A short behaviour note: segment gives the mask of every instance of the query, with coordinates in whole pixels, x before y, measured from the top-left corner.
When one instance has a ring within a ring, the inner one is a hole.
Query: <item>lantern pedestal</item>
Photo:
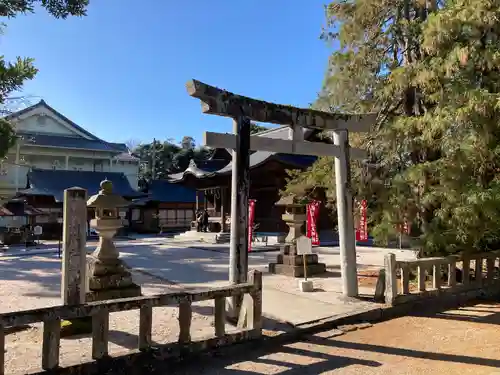
[[[288,196],[281,199],[274,205],[279,206],[285,206],[286,212],[282,215],[282,219],[290,228],[287,236],[275,263],[269,263],[269,272],[275,274],[280,274],[297,278],[304,276],[303,256],[297,254],[296,239],[302,235],[302,228],[306,220],[305,205],[300,203],[292,196]],[[326,265],[323,263],[319,263],[318,254],[306,254],[306,271],[308,276],[313,276],[326,272]]]
[[[90,225],[98,231],[99,235],[99,243],[96,249],[87,260],[87,291],[86,298],[87,302],[141,296],[141,288],[133,282],[132,276],[123,263],[119,258],[119,253],[113,241],[113,237],[122,226],[122,221],[119,217],[118,212],[119,207],[129,204],[122,197],[112,194],[112,186],[108,181],[104,181],[101,185],[101,191],[96,195],[90,198],[87,204],[90,207],[94,207],[96,211],[96,219],[91,220]]]
[[[284,244],[281,248],[281,252],[277,255],[277,259],[275,263],[269,263],[269,273],[278,274],[299,278],[304,276],[303,256],[297,254],[296,248],[296,244]],[[326,272],[326,264],[320,263],[317,254],[307,254],[306,264],[307,276],[315,276]]]

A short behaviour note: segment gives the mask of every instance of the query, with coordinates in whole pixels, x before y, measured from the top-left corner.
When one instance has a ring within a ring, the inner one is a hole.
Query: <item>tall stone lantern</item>
[[[121,298],[141,296],[141,288],[133,282],[131,274],[126,268],[123,263],[119,258],[119,253],[114,244],[113,238],[117,232],[122,226],[123,222],[119,215],[120,208],[130,205],[124,198],[113,193],[113,186],[111,181],[105,180],[100,183],[100,190],[97,194],[90,197],[87,202],[88,207],[94,208],[95,212],[95,219],[91,220],[90,225],[97,230],[99,237],[99,242],[97,247],[87,261],[87,275],[88,279],[87,292],[87,301],[94,301]]]
[[[299,199],[295,195],[290,195],[281,198],[275,205],[285,207],[285,212],[282,216],[282,218],[289,228],[288,234],[285,239],[285,243],[281,246],[281,250],[277,257],[277,262],[269,264],[269,273],[281,274],[294,277],[304,277],[303,256],[297,254],[296,240],[303,234],[302,229],[307,218],[306,213],[306,202]],[[318,254],[308,254],[306,261],[307,275],[312,276],[326,272],[326,264],[318,262]]]

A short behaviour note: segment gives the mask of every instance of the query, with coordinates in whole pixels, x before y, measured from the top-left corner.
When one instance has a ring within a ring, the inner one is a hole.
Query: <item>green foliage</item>
[[[141,160],[140,175],[140,179],[147,181],[152,180],[152,171],[154,165],[154,174],[155,179],[164,179],[170,174],[183,171],[188,167],[191,160],[197,162],[205,160],[210,156],[212,151],[205,147],[196,145],[192,137],[185,136],[178,145],[173,140],[157,141],[147,144],[140,144],[132,149],[133,153]]]
[[[256,123],[251,123],[250,133],[253,134],[255,134],[263,131],[268,130],[268,128],[260,125],[254,124]]]
[[[349,2],[333,2],[328,8],[329,29],[324,33],[324,39],[340,41],[340,49],[333,53],[322,93],[315,106],[321,109],[347,113],[352,112],[379,111],[384,119],[367,135],[351,135],[351,142],[368,150],[370,155],[369,164],[352,163],[353,187],[358,198],[368,198],[371,230],[380,240],[389,240],[406,218],[413,228],[412,234],[428,255],[464,251],[482,251],[500,246],[500,73],[500,0],[465,0],[433,2],[381,0],[357,0]],[[307,194],[315,187],[323,187],[334,192],[333,161],[321,159],[304,174],[294,175],[287,188]]]
[[[0,3],[0,17],[13,18],[20,14],[33,13],[35,9],[35,6],[39,5],[47,10],[53,17],[64,19],[71,15],[76,16],[85,16],[89,0],[2,0]],[[10,94],[15,91],[21,89],[25,81],[33,79],[38,71],[33,64],[33,59],[19,57],[13,62],[9,62],[5,60],[4,56],[0,56],[0,106],[5,106]],[[6,119],[0,119],[0,158],[5,156],[9,148],[16,144],[15,132],[11,124]],[[2,31],[6,24],[2,24]]]

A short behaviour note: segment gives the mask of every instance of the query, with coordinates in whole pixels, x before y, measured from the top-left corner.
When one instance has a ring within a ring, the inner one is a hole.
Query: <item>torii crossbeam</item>
[[[337,189],[337,204],[343,290],[344,295],[354,297],[358,293],[352,195],[350,191],[349,163],[350,157],[357,159],[365,159],[366,151],[350,148],[348,142],[348,132],[368,132],[371,126],[376,120],[377,114],[356,115],[334,114],[311,109],[303,109],[290,106],[271,103],[235,94],[193,79],[186,84],[189,95],[201,100],[203,113],[230,117],[234,119],[234,134],[204,132],[204,144],[211,147],[233,149],[232,176],[230,268],[230,281],[234,283],[244,282],[248,269],[248,217],[249,163],[249,150],[266,151],[283,153],[335,157],[335,170]],[[276,139],[259,136],[250,136],[250,125],[251,121],[291,126],[289,140]],[[334,145],[304,141],[302,128],[329,130],[334,134]]]

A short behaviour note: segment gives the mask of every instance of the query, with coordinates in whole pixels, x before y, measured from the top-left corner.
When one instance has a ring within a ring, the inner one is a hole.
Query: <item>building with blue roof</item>
[[[132,155],[125,144],[109,142],[99,138],[86,130],[41,100],[35,104],[5,117],[14,124],[19,137],[16,145],[9,150],[5,158],[0,161],[0,196],[4,202],[16,197],[24,199],[30,205],[42,211],[46,215],[38,215],[31,221],[28,217],[8,216],[0,216],[0,226],[17,226],[26,224],[30,221],[36,224],[55,225],[62,216],[62,199],[64,188],[79,186],[85,188],[92,194],[97,192],[100,181],[106,178],[112,180],[118,193],[132,200],[140,196],[138,189],[139,159]]]
[[[144,191],[147,195],[133,200],[132,203],[130,219],[130,227],[134,232],[143,233],[152,233],[185,230],[189,228],[195,214],[196,196],[196,190],[179,184],[174,184],[165,180],[153,180],[148,183]]]
[[[31,169],[55,170],[93,172],[103,172],[122,173],[127,179],[132,189],[138,189],[139,159],[131,155],[125,144],[108,142],[92,134],[41,100],[41,101],[31,106],[7,116],[10,121],[15,124],[16,129],[19,139],[17,143],[8,153],[5,159],[0,162],[0,197],[7,198],[15,196],[17,192],[26,188],[28,173]]]

